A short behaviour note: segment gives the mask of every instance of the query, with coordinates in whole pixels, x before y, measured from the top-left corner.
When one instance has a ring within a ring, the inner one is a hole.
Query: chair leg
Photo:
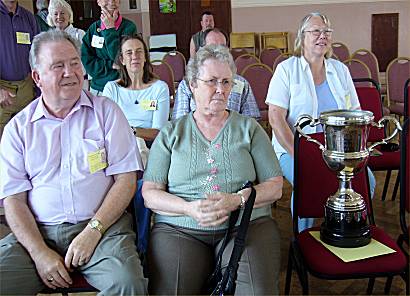
[[[392,197],[393,202],[396,198],[400,182],[400,171],[399,169],[395,183],[393,192]]]
[[[375,279],[376,278],[370,278],[368,284],[368,285],[366,293],[367,295],[371,295],[374,287]]]
[[[391,292],[390,291],[393,279],[393,276],[389,276],[386,281],[385,287],[384,290],[384,294],[387,295]]]
[[[285,295],[289,295],[290,291],[290,287],[292,275],[293,263],[293,254],[292,245],[289,249],[288,261],[286,277],[285,285],[285,289],[284,293]]]
[[[384,186],[382,194],[382,201],[386,201],[385,200],[387,194],[387,190],[389,185],[389,181],[391,176],[391,170],[388,170],[386,174],[385,183],[384,181]]]

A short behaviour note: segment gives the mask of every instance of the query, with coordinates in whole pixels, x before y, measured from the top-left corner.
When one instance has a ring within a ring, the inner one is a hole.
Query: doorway
[[[386,14],[372,14],[372,21],[371,44],[371,50],[376,56],[378,60],[379,64],[379,72],[385,72],[388,64],[395,58],[398,56],[398,33],[399,17],[399,13],[388,13]]]

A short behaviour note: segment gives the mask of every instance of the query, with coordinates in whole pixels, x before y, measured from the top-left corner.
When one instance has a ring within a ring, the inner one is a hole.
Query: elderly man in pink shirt
[[[97,288],[104,295],[139,295],[147,293],[147,281],[143,276],[142,268],[135,246],[135,235],[131,227],[131,216],[124,211],[135,193],[137,170],[142,170],[141,160],[136,148],[135,140],[125,117],[117,105],[105,97],[96,97],[87,92],[82,91],[83,75],[77,43],[62,31],[50,31],[39,34],[33,41],[30,56],[33,79],[43,94],[19,113],[6,125],[0,147],[0,196],[4,201],[6,217],[12,233],[0,241],[0,294],[35,294],[45,288],[69,287],[72,282],[70,271],[79,270],[91,285]]]

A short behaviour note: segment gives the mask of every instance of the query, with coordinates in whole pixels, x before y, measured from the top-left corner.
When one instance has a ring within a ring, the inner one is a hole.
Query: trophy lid
[[[373,113],[369,111],[359,110],[345,110],[334,110],[323,112],[320,115],[319,120],[321,124],[332,125],[336,126],[357,125],[366,125],[372,122],[374,118]]]

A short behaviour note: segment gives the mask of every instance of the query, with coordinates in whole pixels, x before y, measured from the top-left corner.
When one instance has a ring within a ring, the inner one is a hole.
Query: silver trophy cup
[[[401,128],[399,123],[395,118],[388,116],[383,117],[379,122],[375,124],[373,113],[369,111],[353,110],[335,110],[321,113],[318,120],[308,115],[303,115],[299,117],[295,125],[298,132],[308,140],[317,144],[322,151],[323,158],[328,167],[338,175],[339,187],[337,191],[327,199],[325,206],[325,219],[321,226],[321,240],[331,245],[339,247],[360,247],[368,244],[371,238],[369,226],[367,222],[367,215],[366,204],[362,196],[353,190],[351,183],[352,178],[366,166],[370,153],[376,145],[384,144],[393,139]],[[367,147],[367,141],[371,126],[384,129],[384,121],[391,121],[395,126],[394,132],[386,138]],[[319,124],[323,126],[325,145],[305,134],[300,126],[306,119],[312,128]]]

